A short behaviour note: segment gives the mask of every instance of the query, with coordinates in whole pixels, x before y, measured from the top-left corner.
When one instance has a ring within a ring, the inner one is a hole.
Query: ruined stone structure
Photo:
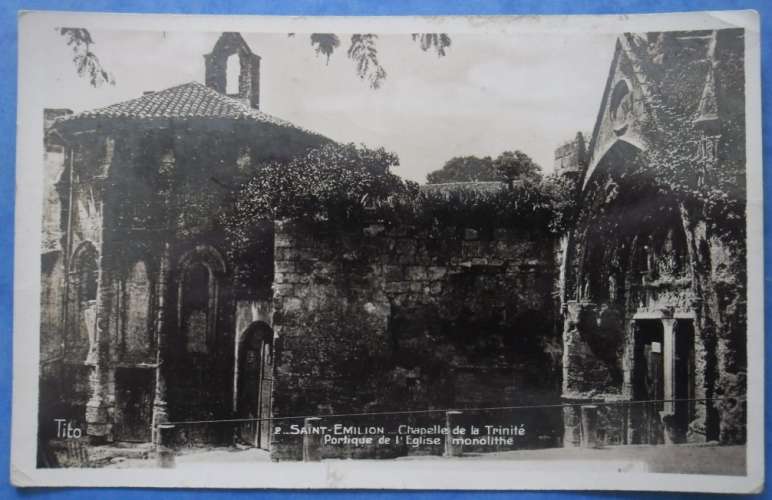
[[[742,31],[652,34],[642,48],[635,37],[620,36],[592,137],[581,134],[555,151],[555,171],[575,183],[579,206],[574,228],[560,239],[547,231],[465,227],[391,227],[377,222],[334,232],[289,221],[265,222],[248,252],[237,251],[221,225],[234,191],[260,162],[291,158],[330,140],[258,111],[260,60],[237,33],[225,33],[205,58],[206,84],[188,83],[94,111],[46,110],[46,188],[43,227],[41,309],[40,438],[43,445],[53,436],[55,418],[64,418],[83,428],[92,442],[152,442],[158,423],[417,410],[494,407],[548,403],[627,403],[651,399],[697,399],[691,402],[601,406],[602,443],[645,443],[745,439],[745,277],[744,236],[707,217],[699,205],[682,203],[657,188],[667,178],[634,176],[655,140],[649,127],[660,73],[675,64],[689,64],[698,90],[675,93],[695,129],[695,166],[743,160],[743,124],[742,65]],[[274,434],[268,419],[257,423],[176,425],[176,445],[243,444],[269,449],[277,460],[302,458],[302,436]],[[475,412],[471,419],[528,425],[528,437],[516,446],[569,446],[579,442],[579,415],[574,409]],[[325,447],[322,456],[366,457],[443,452],[436,444],[411,448]],[[441,412],[403,416],[353,417],[341,420],[351,425],[439,424]],[[480,182],[470,189],[496,192],[504,186]]]
[[[662,171],[646,170],[651,148],[662,157],[660,134],[679,123],[693,135],[681,142],[687,150],[674,152],[686,157],[686,167],[696,176],[711,169],[728,169],[731,162],[739,162],[744,172],[743,30],[651,34],[619,37],[599,113],[587,151],[576,224],[566,239],[563,275],[563,398],[568,402],[629,402],[662,399],[697,400],[599,407],[605,434],[601,440],[609,443],[745,442],[745,221],[722,221],[706,214],[705,202],[690,200],[689,203],[669,194],[669,177]],[[579,442],[579,416],[576,407],[565,410],[566,446]],[[656,113],[667,106],[678,111],[683,122],[664,122]],[[744,176],[737,179],[734,189],[744,190]],[[684,71],[668,83],[665,76]],[[705,200],[710,187],[705,179]],[[673,164],[685,158],[673,156]]]
[[[587,152],[585,136],[582,132],[578,132],[575,138],[556,148],[554,158],[553,169],[556,175],[569,179],[576,182],[580,182],[585,172],[585,168],[587,163]]]
[[[43,224],[40,425],[42,442],[51,437],[55,418],[64,418],[83,429],[92,442],[150,442],[156,425],[160,422],[270,416],[272,241],[270,226],[248,261],[236,259],[224,234],[220,218],[241,175],[263,160],[287,158],[329,141],[325,138],[258,111],[259,61],[237,33],[225,33],[206,59],[206,80],[210,86],[190,82],[101,109],[74,114],[61,110],[46,113],[46,206]],[[178,443],[230,442],[232,429],[214,425],[180,427]],[[230,98],[219,91],[232,74],[238,76],[237,94]],[[263,448],[269,446],[254,428],[243,438]],[[239,398],[238,386],[251,395]]]
[[[451,227],[441,231],[410,227],[388,229],[376,223],[351,232],[324,232],[284,222],[276,230],[274,291],[276,346],[274,415],[281,416],[459,408],[481,408],[558,402],[560,350],[553,287],[556,266],[554,237],[546,231],[542,234],[502,229],[490,231]],[[560,444],[560,411],[555,408],[548,410],[469,412],[463,417],[472,423],[505,424],[515,422],[528,426],[528,439],[519,440],[514,447],[556,446]],[[398,424],[429,425],[444,423],[444,411],[430,414],[335,418],[346,425],[380,425],[394,433]],[[323,456],[371,456],[375,454],[442,453],[442,445],[398,448],[329,446],[322,449]],[[277,459],[300,458],[302,436],[278,436],[272,455]]]
[[[559,399],[559,325],[553,286],[557,266],[553,235],[454,227],[438,234],[421,228],[387,229],[376,224],[341,233],[322,234],[285,223],[266,223],[247,254],[236,251],[221,225],[232,191],[261,161],[287,158],[328,141],[256,110],[259,60],[237,34],[225,33],[205,58],[208,86],[192,82],[101,109],[76,114],[49,110],[46,123],[48,185],[45,211],[42,304],[41,441],[51,438],[55,418],[64,418],[83,428],[92,443],[150,442],[159,423],[387,410],[553,403]],[[272,434],[269,420],[257,423],[176,425],[176,445],[243,443],[272,450],[275,459],[300,458],[301,441]],[[554,410],[517,416],[531,425],[528,446],[559,445],[560,411]],[[239,95],[224,95],[232,61],[240,61]],[[339,456],[371,456],[373,448],[324,450]],[[429,453],[442,451],[430,446],[387,453]],[[513,416],[498,411],[487,421],[507,423]],[[444,419],[442,411],[427,417],[432,424]]]

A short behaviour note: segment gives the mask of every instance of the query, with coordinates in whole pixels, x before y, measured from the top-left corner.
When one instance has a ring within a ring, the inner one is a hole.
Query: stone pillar
[[[317,462],[321,461],[321,436],[318,432],[318,424],[321,419],[317,417],[307,417],[304,422],[305,432],[303,439],[303,462]]]
[[[157,195],[163,209],[163,225],[168,230],[162,235],[164,239],[159,262],[158,277],[156,288],[156,316],[155,320],[156,350],[156,379],[153,406],[152,431],[152,438],[156,443],[158,439],[157,432],[158,426],[169,421],[168,416],[166,384],[166,376],[167,334],[168,326],[167,311],[168,305],[166,301],[169,293],[169,277],[171,270],[171,250],[169,242],[173,234],[173,230],[176,213],[173,202],[174,173],[176,168],[176,160],[172,149],[159,152],[158,162],[159,188]]]
[[[675,326],[676,320],[671,318],[666,318],[661,320],[663,327],[663,367],[664,389],[663,395],[665,400],[663,411],[663,415],[671,415],[675,413],[675,405],[671,400],[675,398],[676,391],[675,368],[676,357],[675,356]]]
[[[112,272],[105,269],[107,260],[102,256],[99,261],[98,283],[96,303],[96,326],[88,360],[92,368],[89,381],[90,398],[86,405],[86,433],[92,442],[99,443],[112,440],[112,421],[111,411],[113,405],[109,348],[110,342],[110,315],[112,307],[114,292],[112,284]]]
[[[163,424],[158,426],[156,431],[158,436],[156,441],[157,463],[160,468],[175,468],[175,458],[173,440],[174,440],[175,426],[173,425]]]
[[[597,390],[597,386],[605,381],[607,370],[584,340],[583,335],[590,335],[594,333],[581,330],[596,322],[598,313],[598,305],[590,302],[582,302],[570,301],[565,304],[564,313],[563,350],[563,377],[562,394],[564,398],[570,399],[587,392]]]
[[[168,416],[166,396],[165,362],[166,350],[166,335],[167,311],[166,296],[168,292],[170,249],[169,243],[165,243],[161,255],[157,285],[157,294],[155,329],[156,339],[156,378],[154,399],[153,403],[152,438],[154,442],[159,443],[157,434],[160,425],[168,422]]]
[[[636,367],[635,362],[635,347],[637,339],[639,335],[639,324],[635,319],[628,322],[626,330],[627,332],[624,349],[623,366],[623,396],[630,401],[634,401],[634,395],[633,378]],[[637,427],[636,423],[639,405],[629,403],[624,405],[622,409],[623,427],[623,444],[631,444],[636,441],[637,431]]]
[[[563,447],[568,448],[575,448],[581,446],[581,419],[579,406],[575,405],[563,406],[563,424],[564,428],[563,439]]]
[[[695,313],[695,319],[693,323],[694,336],[693,340],[694,368],[692,373],[694,388],[694,414],[693,418],[689,424],[686,437],[687,442],[692,443],[702,443],[706,442],[706,433],[707,401],[705,401],[708,393],[706,372],[708,352],[702,332],[702,324],[701,301],[695,299],[692,304],[692,309]]]
[[[446,412],[446,423],[447,433],[445,437],[445,450],[444,455],[447,457],[458,457],[462,455],[463,446],[453,444],[453,436],[452,432],[453,428],[457,426],[459,421],[459,416],[463,413],[460,411],[451,410]]]
[[[597,447],[597,406],[593,405],[583,405],[581,408],[581,447],[586,448],[592,448]]]

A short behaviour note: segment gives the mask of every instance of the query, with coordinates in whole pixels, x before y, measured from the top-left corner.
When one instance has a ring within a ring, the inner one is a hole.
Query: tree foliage
[[[541,167],[537,164],[526,154],[519,150],[513,151],[506,151],[497,157],[493,165],[496,170],[503,179],[511,185],[516,181],[538,182],[542,179]]]
[[[334,50],[338,48],[340,44],[340,40],[337,35],[328,33],[315,33],[310,35],[311,46],[314,46],[317,57],[320,53],[326,57],[326,62],[329,63],[329,60]]]
[[[378,58],[378,51],[376,45],[377,35],[371,34],[353,34],[351,38],[350,46],[347,52],[348,57],[354,62],[357,75],[360,79],[368,81],[369,85],[372,89],[378,89],[387,75],[386,71],[380,64]]]
[[[98,57],[91,49],[95,43],[89,31],[82,28],[57,28],[58,33],[65,38],[67,45],[71,47],[73,52],[73,62],[75,66],[77,74],[81,77],[88,78],[89,82],[92,86],[97,87],[106,83],[111,85],[115,84],[113,75],[102,66]]]
[[[474,156],[467,156],[463,157],[456,157],[449,159],[441,169],[431,172],[427,176],[427,181],[432,184],[455,182],[472,182],[495,181],[501,180],[499,175],[493,166],[493,160],[488,156],[481,158]]]
[[[96,54],[91,51],[91,47],[94,43],[90,32],[83,28],[56,28],[67,40],[67,44],[73,48],[73,61],[79,76],[89,78],[90,84],[96,87],[105,83],[114,84],[114,76],[103,68]],[[357,76],[373,89],[379,89],[388,75],[378,59],[377,38],[376,34],[355,34],[351,36],[347,55],[354,63]],[[446,33],[414,33],[412,39],[419,42],[420,49],[425,52],[433,49],[439,57],[443,57],[451,44],[451,39]],[[317,56],[322,55],[327,63],[341,42],[338,34],[328,33],[312,33],[309,38]],[[289,33],[288,37],[295,37],[296,33]]]
[[[492,190],[452,190],[447,192],[423,190],[410,198],[402,197],[396,198],[397,203],[390,206],[392,210],[381,219],[385,222],[412,225],[443,233],[447,228],[473,228],[486,231],[502,228],[513,228],[530,231],[547,233],[554,230],[554,201],[551,197],[551,192],[539,184],[522,183],[515,186],[511,189]]]
[[[397,156],[382,149],[373,150],[351,144],[329,144],[286,162],[271,162],[257,166],[252,176],[246,180],[237,194],[233,210],[224,224],[236,243],[246,244],[250,237],[251,229],[258,221],[289,218],[324,224],[347,224],[360,220],[365,213],[388,198],[404,191],[408,187],[400,178],[390,172],[390,168],[398,164]]]
[[[446,51],[445,49],[451,46],[451,39],[447,34],[443,33],[412,33],[412,39],[419,42],[421,49],[426,52],[433,48],[436,52],[438,57],[442,57],[446,55]]]
[[[455,157],[447,161],[442,169],[431,172],[427,175],[427,181],[431,184],[458,182],[485,182],[496,181],[505,182],[511,186],[516,181],[526,181],[532,183],[539,183],[542,178],[541,167],[537,164],[526,154],[519,150],[502,152],[495,160],[488,156],[481,158],[475,156]]]
[[[636,175],[641,179],[656,178],[660,191],[673,197],[684,207],[698,210],[699,214],[692,215],[717,223],[713,227],[736,233],[729,236],[736,241],[744,241],[746,200],[745,185],[745,125],[744,104],[731,102],[744,94],[743,48],[741,39],[731,40],[731,30],[720,30],[715,36],[729,38],[721,42],[725,54],[718,63],[690,54],[691,47],[672,46],[670,50],[681,50],[685,53],[673,55],[673,59],[687,61],[681,64],[662,64],[656,57],[663,42],[663,34],[655,38],[632,35],[627,35],[636,60],[633,64],[649,75],[649,114],[642,125],[649,144],[640,161]],[[715,93],[731,104],[722,110],[720,127],[706,129],[697,122],[700,101],[706,84],[710,79],[716,82]],[[716,141],[714,149],[706,137]]]
[[[417,184],[403,180],[391,172],[391,168],[398,165],[398,157],[381,148],[374,150],[352,144],[329,144],[286,162],[271,162],[257,166],[235,195],[235,203],[222,223],[236,247],[248,248],[255,230],[264,220],[293,219],[328,228],[357,227],[364,223],[377,222],[389,226],[415,226],[433,230],[442,230],[452,227],[500,228],[513,227],[536,231],[561,233],[570,219],[569,213],[575,206],[573,199],[564,201],[563,196],[573,197],[575,193],[551,178],[543,181],[518,183],[511,188],[491,191],[462,190],[442,191],[420,189]]]

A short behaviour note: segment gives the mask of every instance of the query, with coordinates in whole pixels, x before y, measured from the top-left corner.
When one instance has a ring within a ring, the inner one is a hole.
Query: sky
[[[292,37],[281,34],[241,33],[253,51],[261,56],[261,110],[341,142],[361,143],[369,147],[382,147],[398,155],[401,164],[393,170],[404,178],[425,182],[426,174],[443,166],[451,157],[471,155],[495,157],[503,151],[519,149],[531,156],[547,172],[551,172],[555,148],[581,131],[592,130],[613,54],[615,35],[606,33],[571,33],[564,35],[547,34],[495,35],[449,33],[453,42],[444,58],[422,50],[409,34],[379,36],[377,54],[388,76],[380,89],[374,90],[356,76],[353,63],[346,55],[348,35],[341,35],[341,45],[329,60],[316,55],[307,34],[298,33]],[[44,106],[79,111],[96,108],[141,96],[143,91],[156,91],[190,81],[204,82],[203,54],[210,52],[220,33],[124,31],[102,31],[92,26],[93,50],[115,78],[115,85],[95,88],[76,74],[70,48],[55,30],[46,31],[32,54],[32,77],[50,83],[51,92],[42,99]]]

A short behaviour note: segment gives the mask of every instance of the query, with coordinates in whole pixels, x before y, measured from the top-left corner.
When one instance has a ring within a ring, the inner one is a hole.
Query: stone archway
[[[619,139],[606,153],[597,164],[582,190],[579,214],[565,256],[564,337],[563,395],[568,399],[621,399],[635,401],[674,399],[679,395],[694,397],[694,296],[691,256],[679,205],[644,167],[640,149]],[[667,440],[684,440],[693,411],[691,407],[669,403],[657,404],[656,411],[633,402],[628,408],[608,417],[618,425],[616,442],[647,442]],[[676,333],[688,328],[675,328],[675,323],[691,320],[689,341],[685,343]]]

